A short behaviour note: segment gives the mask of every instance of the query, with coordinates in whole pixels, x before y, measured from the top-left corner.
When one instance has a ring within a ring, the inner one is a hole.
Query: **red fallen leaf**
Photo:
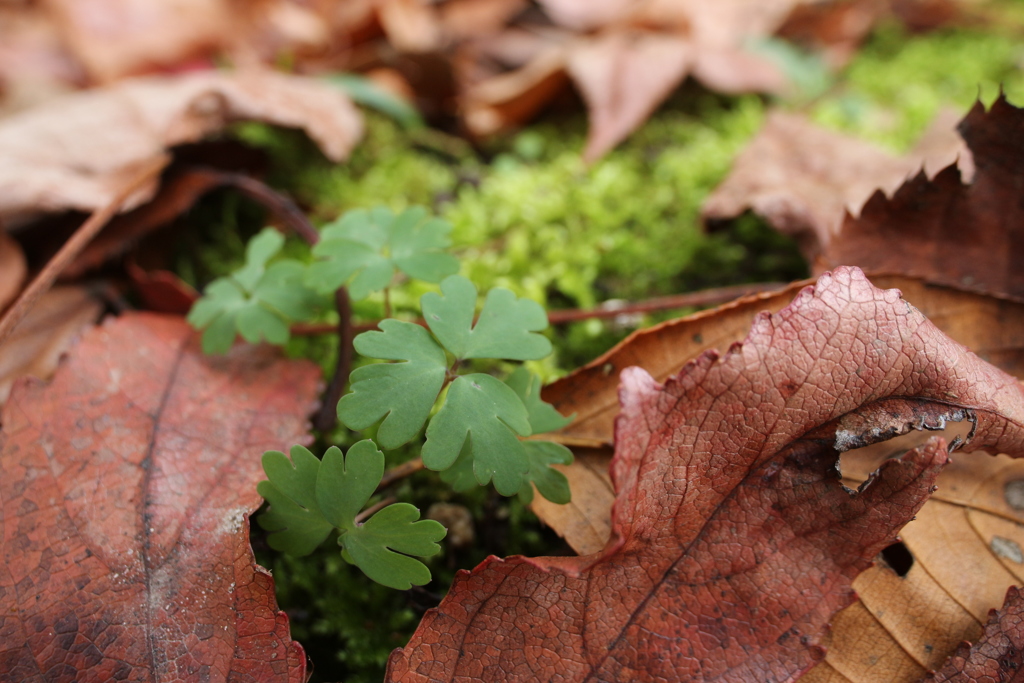
[[[490,558],[470,573],[460,573],[446,599],[426,616],[407,648],[393,652],[388,681],[467,680],[793,680],[822,657],[820,642],[831,617],[855,598],[849,584],[925,502],[948,450],[941,437],[883,465],[869,483],[854,494],[840,485],[836,449],[858,447],[918,426],[936,428],[947,419],[972,421],[971,448],[1024,455],[1024,392],[1016,380],[984,362],[942,334],[894,290],[876,290],[858,269],[845,267],[824,275],[777,314],[758,316],[746,341],[722,356],[709,350],[661,386],[638,368],[624,370],[612,476],[616,491],[612,538],[601,553],[580,558]]]
[[[1024,298],[1024,271],[1020,267],[1024,252],[1019,235],[1024,216],[1020,180],[1024,175],[1024,109],[1013,106],[1001,95],[987,112],[979,101],[959,125],[960,133],[973,154],[976,171],[972,183],[965,184],[956,165],[950,165],[930,180],[922,173],[903,184],[890,199],[877,191],[866,203],[858,218],[847,217],[838,235],[826,246],[817,269],[841,263],[856,265],[873,272],[896,272],[921,277],[928,281]]]
[[[126,266],[127,274],[147,309],[154,312],[186,315],[199,297],[198,292],[172,272],[164,270],[147,271],[137,265],[134,260],[129,260]]]
[[[0,671],[12,681],[200,680],[304,681],[305,660],[301,647],[290,640],[287,617],[277,610],[270,574],[255,564],[248,543],[248,515],[261,504],[254,485],[261,479],[260,453],[306,438],[306,417],[314,406],[319,371],[310,363],[273,358],[266,347],[238,347],[225,358],[204,357],[191,329],[181,319],[141,314],[121,317],[87,333],[48,385],[38,381],[19,381],[4,411],[0,450],[0,525],[4,558],[0,565]]]
[[[950,658],[946,665],[924,680],[937,683],[968,683],[980,681],[1019,681],[1024,667],[1024,599],[1019,588],[1013,586],[1008,590],[1003,609],[993,611],[981,639],[972,646],[965,642]]]

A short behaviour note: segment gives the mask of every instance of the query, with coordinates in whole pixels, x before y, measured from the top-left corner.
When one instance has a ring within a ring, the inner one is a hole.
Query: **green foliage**
[[[423,314],[430,332],[416,325],[391,319],[380,322],[380,331],[365,332],[355,339],[355,350],[367,357],[400,362],[363,366],[352,373],[352,391],[338,402],[338,418],[352,429],[364,429],[383,418],[376,438],[383,448],[394,449],[410,441],[426,423],[447,381],[451,383],[434,417],[430,418],[421,455],[425,466],[436,471],[454,470],[444,478],[460,489],[492,482],[500,494],[510,496],[528,490],[532,496],[531,478],[535,473],[545,484],[537,489],[567,501],[567,487],[560,487],[547,464],[565,461],[565,453],[538,455],[519,439],[535,433],[531,417],[546,431],[563,425],[562,417],[539,397],[539,381],[524,370],[514,376],[513,386],[481,373],[453,376],[453,370],[464,360],[486,358],[513,360],[539,359],[551,353],[550,341],[538,333],[547,327],[547,315],[537,303],[519,298],[505,289],[490,290],[475,325],[477,289],[468,279],[454,275],[441,282],[441,294],[427,293],[422,298]]]
[[[441,284],[442,296],[430,292],[421,298],[424,318],[439,343],[459,360],[475,358],[495,358],[513,360],[531,360],[543,358],[551,353],[552,347],[547,338],[535,333],[547,329],[548,321],[544,309],[534,301],[519,299],[509,290],[501,288],[489,291],[484,306],[475,325],[473,319],[476,306],[477,289],[467,278],[452,276]]]
[[[384,206],[369,211],[361,209],[350,211],[323,229],[321,241],[313,248],[313,255],[322,260],[310,266],[306,278],[307,284],[322,292],[331,292],[345,285],[353,301],[363,299],[371,293],[388,287],[397,271],[425,281],[436,282],[458,271],[458,261],[444,250],[450,246],[448,235],[452,226],[443,220],[428,218],[427,211],[421,207],[410,208],[397,215]]]
[[[204,330],[202,341],[204,351],[208,353],[223,353],[229,350],[237,334],[253,344],[265,338],[269,343],[282,344],[289,340],[289,323],[311,319],[316,311],[318,298],[302,284],[306,268],[299,261],[281,260],[268,267],[267,262],[280,251],[284,243],[284,237],[273,228],[266,228],[250,241],[246,249],[246,260],[244,266],[230,275],[216,279],[208,285],[201,300],[196,302],[187,319],[194,327]]]
[[[336,528],[339,532],[338,541],[344,560],[358,567],[370,578],[383,585],[402,590],[430,582],[430,572],[424,564],[410,556],[427,557],[440,551],[439,542],[447,532],[436,520],[419,520],[419,512],[414,506],[404,503],[392,504],[378,511],[364,523],[357,523],[356,517],[372,496],[384,473],[384,456],[368,439],[353,445],[345,457],[337,447],[329,448],[321,461],[302,446],[293,446],[291,464],[283,453],[271,451],[264,454],[263,463],[268,479],[259,483],[257,489],[271,506],[258,519],[260,526],[269,532],[268,542],[272,548],[298,556],[310,554]]]
[[[377,433],[377,441],[384,449],[391,450],[411,441],[423,426],[443,386],[447,368],[447,356],[425,329],[412,323],[389,319],[378,323],[380,330],[359,334],[354,341],[355,350],[367,357],[404,362],[368,365],[356,369],[351,375],[352,391],[340,400],[337,407],[339,419],[351,429],[364,429],[385,417]]]

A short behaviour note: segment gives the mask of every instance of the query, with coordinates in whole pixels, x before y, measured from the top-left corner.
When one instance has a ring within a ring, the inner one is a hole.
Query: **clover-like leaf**
[[[384,457],[371,440],[363,440],[352,446],[344,456],[339,448],[332,446],[325,452],[315,489],[316,500],[326,519],[335,527],[348,531],[355,528],[354,519],[373,494],[384,473]]]
[[[338,529],[343,558],[358,567],[373,580],[393,588],[404,589],[429,582],[431,577],[429,568],[409,555],[424,557],[440,552],[438,542],[446,535],[446,529],[434,520],[417,521],[420,513],[414,506],[405,503],[389,505],[376,513],[364,524],[356,523],[357,515],[379,486],[384,470],[384,456],[369,439],[353,444],[346,456],[336,447],[329,448],[321,461],[301,446],[293,446],[291,463],[281,452],[267,452],[262,461],[269,480],[260,482],[257,488],[270,504],[270,508],[258,518],[260,525],[270,533],[268,540],[271,547],[295,555],[307,555],[328,537],[332,529]]]
[[[492,376],[483,374],[472,374],[459,377],[452,383],[443,406],[429,423],[421,456],[426,467],[435,470],[444,470],[454,465],[468,439],[473,461],[473,470],[479,485],[485,485],[493,479],[495,487],[502,495],[511,496],[519,491],[524,477],[529,471],[529,465],[523,445],[516,436],[530,436],[530,426],[527,412],[521,401],[509,387]]]
[[[329,535],[333,527],[322,514],[316,502],[315,488],[321,461],[304,447],[296,445],[291,450],[291,461],[280,451],[268,451],[263,455],[262,464],[268,479],[257,484],[257,491],[270,503],[270,508],[259,516],[257,521],[263,529],[269,532],[268,543],[272,548],[297,556],[305,556],[317,548]]]
[[[397,269],[411,277],[436,282],[458,270],[458,261],[444,250],[451,245],[448,236],[452,225],[440,219],[428,219],[426,210],[421,207],[410,208],[397,216],[384,206],[369,210],[357,210],[349,212],[336,222],[324,228],[321,239],[312,252],[322,260],[310,266],[307,275],[307,284],[327,293],[347,284],[350,298],[359,300],[389,285]]]
[[[208,285],[203,297],[193,307],[187,318],[194,327],[205,330],[202,341],[206,353],[223,353],[229,350],[238,333],[247,341],[254,343],[264,339],[271,343],[282,344],[288,341],[290,322],[310,319],[317,310],[317,296],[303,285],[305,267],[297,261],[284,260],[267,267],[265,263],[281,249],[285,239],[275,229],[265,228],[247,244],[245,265],[230,276],[219,278]]]
[[[409,556],[432,556],[441,550],[438,543],[446,534],[446,529],[435,520],[419,520],[419,509],[407,503],[396,503],[388,506],[376,513],[365,523],[342,535],[338,541],[343,547],[343,559],[358,566],[374,581],[399,590],[407,590],[413,585],[424,585],[431,580],[430,571],[423,563]]]
[[[562,416],[551,404],[541,400],[540,393],[542,383],[539,376],[529,371],[523,366],[519,366],[510,376],[505,379],[505,383],[513,390],[523,403],[528,413],[532,434],[540,434],[561,429],[573,421],[575,414],[568,417]]]
[[[530,440],[522,442],[530,465],[528,480],[524,481],[518,493],[521,501],[527,505],[533,500],[533,486],[535,485],[539,493],[548,500],[557,504],[566,504],[572,499],[568,481],[564,474],[552,468],[553,464],[570,465],[573,461],[573,453],[563,445],[547,441]]]
[[[427,419],[444,382],[447,362],[444,352],[425,329],[415,324],[389,319],[379,322],[380,331],[365,332],[355,337],[354,346],[359,353],[370,358],[405,361],[364,366],[352,371],[352,391],[341,398],[337,406],[338,418],[351,429],[358,430],[368,427],[384,417],[377,434],[377,440],[381,447],[389,450],[407,443],[418,433]]]
[[[534,301],[517,298],[512,291],[502,288],[496,288],[489,291],[483,308],[475,325],[473,319],[478,289],[467,278],[453,275],[441,282],[442,294],[428,293],[421,298],[423,313],[429,327],[440,343],[458,359],[489,358],[516,360],[530,360],[543,358],[552,352],[550,340],[535,332],[547,329],[548,320],[544,309]]]

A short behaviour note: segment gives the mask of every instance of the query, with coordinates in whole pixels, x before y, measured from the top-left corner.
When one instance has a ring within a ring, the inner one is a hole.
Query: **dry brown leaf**
[[[450,0],[440,6],[441,22],[447,35],[455,39],[467,39],[494,34],[503,29],[514,16],[528,6],[527,0]]]
[[[788,304],[809,281],[801,281],[777,292],[745,297],[726,305],[636,332],[591,363],[546,387],[541,395],[565,414],[576,413],[576,419],[565,428],[545,437],[572,446],[598,450],[609,447],[613,442],[615,418],[618,412],[618,375],[625,367],[641,366],[658,381],[663,381],[708,348],[725,349],[745,336],[755,316],[762,311],[776,312]],[[921,310],[940,330],[971,349],[983,359],[1018,377],[1024,377],[1024,303],[927,284],[917,279],[899,276],[876,276],[871,279],[878,287],[899,289],[905,299]],[[588,485],[584,495],[599,497],[604,486],[590,472],[597,454],[587,450],[588,464],[572,475]],[[605,539],[565,532],[566,539],[577,552],[586,554],[601,548]],[[566,527],[564,522],[545,513],[541,517],[561,534]],[[592,522],[589,528],[607,528],[608,508],[600,511],[602,519]],[[561,506],[548,506],[557,512]]]
[[[53,97],[66,92],[83,79],[80,67],[63,47],[59,35],[43,9],[37,5],[16,3],[12,5],[0,3],[0,116],[33,106]]]
[[[683,36],[645,32],[610,32],[579,44],[568,52],[568,72],[585,100],[589,111],[589,132],[583,157],[590,162],[600,158],[642,124],[685,77],[694,58],[694,45]]]
[[[20,291],[27,274],[27,266],[24,254],[20,244],[0,229],[0,313],[14,300]]]
[[[959,158],[970,173],[970,155],[954,128],[956,114],[950,111],[942,111],[911,153],[903,157],[896,157],[867,142],[820,128],[802,116],[775,111],[769,116],[763,128],[737,159],[729,175],[705,201],[702,211],[705,221],[718,221],[734,218],[749,209],[765,218],[779,231],[795,238],[805,256],[812,261],[838,232],[847,211],[856,213],[879,188],[888,193],[895,191],[908,177],[923,168],[933,174]]]
[[[377,0],[377,16],[392,46],[399,51],[410,52],[428,52],[441,47],[443,37],[439,14],[432,4],[422,0]]]
[[[80,332],[94,323],[102,311],[103,305],[83,287],[58,287],[44,294],[0,348],[0,407],[5,403],[15,379],[22,376],[29,375],[47,380],[57,367],[60,358]]]
[[[95,81],[102,82],[163,67],[172,67],[190,59],[207,55],[222,45],[225,37],[232,33],[234,23],[228,2],[220,0],[43,0],[66,44]]]
[[[971,151],[976,169],[972,183],[963,183],[959,169],[951,165],[930,180],[923,173],[907,181],[889,198],[880,193],[873,195],[857,218],[847,217],[840,233],[824,248],[817,270],[840,263],[857,265],[874,272],[901,272],[935,282],[1024,298],[1024,270],[1019,266],[1024,255],[1020,238],[1024,216],[1024,206],[1021,202],[1021,179],[1024,175],[1024,108],[1015,107],[1001,95],[988,111],[978,102],[960,124],[959,129]]]
[[[986,626],[984,636],[972,646],[965,642],[941,670],[926,680],[938,683],[971,683],[975,681],[1019,681],[1021,672],[1024,667],[1024,595],[1016,586],[1008,590],[1002,609],[992,613]]]
[[[101,89],[70,95],[0,121],[0,220],[23,219],[34,214],[72,209],[90,211],[106,205],[123,182],[127,169],[169,147],[198,140],[237,120],[257,120],[304,129],[330,159],[339,160],[346,156],[362,134],[361,116],[346,96],[333,87],[307,79],[264,71],[232,73],[207,72],[175,77],[152,77],[126,81]],[[153,193],[152,186],[123,209],[134,207]]]
[[[915,560],[903,578],[883,563],[861,574],[853,584],[861,600],[835,617],[826,660],[807,675],[809,681],[918,681],[928,670],[938,668],[963,640],[974,640],[980,634],[989,609],[1000,606],[1007,587],[1024,582],[1024,461],[973,453],[956,455],[938,478],[938,491],[900,535]],[[549,387],[544,395],[564,412],[579,412],[578,420],[555,436],[563,442],[597,444],[612,437],[615,410],[606,410],[609,401],[616,401],[617,373],[627,365],[649,362],[648,371],[668,377],[706,348],[723,348],[744,336],[757,310],[778,310],[788,303],[805,282],[779,292],[746,299],[635,334],[600,359]],[[901,289],[904,298],[922,311],[939,328],[986,360],[1019,377],[1024,377],[1024,303],[938,286],[902,276],[873,277],[876,286]],[[599,472],[610,463],[611,449],[578,449],[581,464],[563,468],[582,503],[561,508],[535,501],[534,511],[565,538],[581,555],[599,551],[608,538],[612,494]],[[886,458],[901,453],[914,443],[886,442],[842,455],[843,473],[849,486],[856,487]]]
[[[722,354],[709,350],[662,384],[636,366],[624,371],[612,474],[616,489],[612,541],[598,554],[576,558],[492,558],[457,579],[442,604],[426,616],[407,647],[391,655],[388,681],[493,680],[501,674],[521,680],[717,680],[726,681],[793,680],[823,658],[818,643],[834,614],[857,599],[850,584],[926,502],[947,455],[947,441],[937,437],[880,467],[856,493],[840,487],[835,462],[840,452],[924,427],[935,430],[949,422],[969,422],[971,448],[1021,456],[1021,385],[940,332],[895,291],[874,289],[858,269],[843,267],[822,276],[776,315],[758,315],[746,339]],[[985,592],[1001,581],[994,568],[968,608],[973,613],[986,601],[999,606],[1005,585],[993,601]],[[960,555],[924,556],[917,558],[925,567],[955,568]],[[942,583],[951,593],[972,583],[968,577]],[[933,536],[954,524],[920,523]],[[945,545],[926,540],[930,551],[944,551]],[[969,482],[955,469],[951,481]]]
[[[901,540],[909,552],[898,571],[884,561],[860,575],[853,584],[861,603],[850,615],[841,614],[833,625],[833,641],[823,664],[809,674],[811,681],[826,680],[836,672],[851,681],[914,682],[928,671],[938,669],[964,640],[975,641],[980,635],[989,611],[1001,605],[1007,589],[1024,581],[1024,505],[1008,493],[1024,487],[1024,462],[1001,455],[993,457],[983,453],[956,454],[937,480],[938,491],[901,533]],[[906,448],[923,442],[928,435],[913,432],[910,439],[878,444],[842,455],[842,469],[847,486],[858,487],[885,459],[902,454]],[[884,652],[885,667],[894,671],[882,677],[878,668],[879,652]],[[875,643],[870,647],[863,642],[867,636]]]

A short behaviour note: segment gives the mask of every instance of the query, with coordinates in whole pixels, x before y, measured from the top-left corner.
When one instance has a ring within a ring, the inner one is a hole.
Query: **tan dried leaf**
[[[72,209],[90,211],[108,204],[133,166],[174,145],[195,141],[223,129],[227,124],[240,120],[255,120],[304,129],[328,157],[338,161],[346,156],[362,134],[361,116],[349,99],[335,88],[309,79],[263,71],[235,73],[206,72],[183,76],[142,78],[67,96],[0,121],[0,220],[12,220],[40,213]],[[122,209],[132,208],[152,194],[152,186]]]

